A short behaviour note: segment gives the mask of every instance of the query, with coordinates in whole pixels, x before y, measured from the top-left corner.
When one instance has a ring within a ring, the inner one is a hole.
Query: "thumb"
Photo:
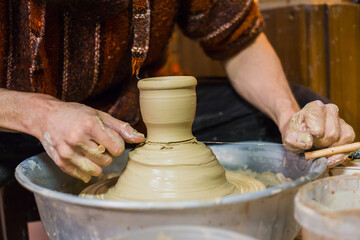
[[[283,138],[283,143],[286,148],[291,151],[297,153],[303,152],[305,150],[310,149],[313,145],[313,138],[311,134],[309,133],[305,123],[305,117],[301,111],[297,113],[293,115],[293,116],[290,120],[287,127],[286,128]]]

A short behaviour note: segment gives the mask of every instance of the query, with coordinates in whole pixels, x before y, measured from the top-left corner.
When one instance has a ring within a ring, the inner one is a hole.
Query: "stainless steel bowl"
[[[298,187],[321,176],[326,168],[326,158],[321,158],[309,163],[303,156],[293,154],[284,149],[282,145],[258,142],[248,142],[246,143],[226,143],[209,145],[225,168],[234,169],[250,169],[257,172],[271,171],[275,173],[282,173],[286,177],[294,179],[292,182],[269,188],[263,191],[239,195],[235,195],[204,201],[160,202],[112,201],[80,198],[76,195],[85,187],[93,183],[96,179],[86,184],[63,173],[46,154],[41,154],[25,160],[17,167],[15,175],[18,181],[26,188],[34,193],[42,222],[47,233],[51,239],[71,240],[108,239],[131,230],[140,229],[151,226],[174,225],[196,225],[216,227],[234,231],[260,239],[293,239],[297,234],[299,227],[293,217],[294,204],[293,199]],[[112,165],[104,169],[104,174],[121,173],[126,164],[128,149],[119,157],[115,158]]]

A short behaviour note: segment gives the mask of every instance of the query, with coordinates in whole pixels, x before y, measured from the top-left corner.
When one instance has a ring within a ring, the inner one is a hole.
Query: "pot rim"
[[[162,76],[160,77],[155,77],[145,78],[138,81],[137,85],[140,90],[152,90],[171,89],[178,89],[185,88],[194,87],[197,85],[197,81],[195,77],[191,76]]]
[[[41,195],[41,196],[55,200],[88,207],[107,209],[136,210],[176,210],[211,207],[222,205],[229,205],[272,196],[293,188],[298,187],[321,176],[326,169],[326,158],[324,157],[313,160],[309,170],[310,172],[306,175],[296,179],[296,180],[260,191],[251,193],[233,195],[203,200],[177,201],[172,201],[166,202],[162,201],[125,201],[107,200],[83,198],[72,194],[60,192],[42,187],[36,184],[32,183],[30,179],[21,171],[23,165],[28,161],[32,161],[35,156],[25,160],[16,167],[15,176],[17,180],[22,186],[35,194]]]

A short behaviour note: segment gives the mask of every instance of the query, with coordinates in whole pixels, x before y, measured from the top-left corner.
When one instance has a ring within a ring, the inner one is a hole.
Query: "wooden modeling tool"
[[[334,147],[327,148],[323,149],[304,153],[305,157],[306,160],[322,157],[326,157],[331,156],[336,154],[352,152],[356,150],[360,149],[360,142],[354,142],[354,143],[342,145]]]

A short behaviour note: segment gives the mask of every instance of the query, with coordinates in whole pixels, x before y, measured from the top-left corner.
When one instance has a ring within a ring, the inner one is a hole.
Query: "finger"
[[[65,165],[64,168],[59,167],[62,171],[72,176],[81,180],[86,183],[88,183],[90,181],[91,177],[91,175],[85,172],[84,172],[77,168],[71,165]]]
[[[325,133],[325,125],[326,115],[325,106],[321,101],[317,100],[307,104],[301,111],[303,112],[305,118],[305,122],[307,129],[308,127],[309,132],[314,138],[318,139],[323,137]]]
[[[328,168],[332,168],[338,165],[343,163],[347,157],[349,155],[347,154],[336,154],[338,155],[334,155],[327,158],[327,166]]]
[[[95,142],[104,146],[108,151],[111,155],[116,156],[120,155],[124,150],[125,146],[124,141],[120,135],[113,130],[104,125],[101,119],[97,116],[95,117],[96,119],[97,125],[95,124],[92,128],[88,128],[88,133],[90,136],[91,140]]]
[[[119,156],[124,150],[125,149],[125,145],[124,141],[120,135],[114,131],[106,127],[105,126],[105,130],[99,129],[93,129],[92,134],[91,132],[92,138],[92,140],[95,142],[103,145],[111,155],[115,156]]]
[[[75,156],[70,159],[66,159],[66,160],[81,171],[86,173],[92,176],[99,176],[102,172],[102,168],[98,165],[89,159],[80,155],[76,154]]]
[[[346,144],[351,143],[355,140],[355,133],[353,128],[342,119],[340,118],[339,122],[340,126],[340,139],[332,145],[330,146],[337,146]]]
[[[74,177],[80,179],[86,183],[90,181],[91,177],[91,175],[85,172],[83,172],[62,159],[61,159],[57,153],[53,153],[52,158],[56,164],[61,170],[69,175]]]
[[[112,117],[109,114],[102,112],[99,111],[99,115],[105,125],[109,128],[120,134],[124,140],[128,143],[137,143],[144,142],[145,138],[143,134],[138,132],[138,131],[130,126],[130,124],[119,120]]]
[[[314,138],[314,146],[317,148],[322,148],[327,147],[339,141],[340,137],[340,126],[339,109],[336,105],[332,104],[329,104],[325,105],[326,116],[325,131],[323,138],[317,139],[319,138]]]
[[[113,159],[113,157],[107,152],[102,153],[98,151],[98,146],[95,142],[91,141],[89,141],[85,144],[86,143],[80,143],[75,146],[77,147],[79,152],[82,153],[83,156],[91,160],[97,164],[101,166],[107,166],[111,164]]]
[[[297,112],[299,113],[294,114],[289,123],[288,129],[286,130],[283,142],[286,148],[293,152],[297,152],[298,153],[311,148],[313,144],[313,137],[309,134],[304,122],[304,116],[301,112]]]
[[[112,152],[109,150],[112,154],[114,156],[118,156],[122,154],[125,148],[125,143],[123,138],[116,132],[110,128],[106,127],[106,131],[110,137],[113,141],[113,144],[115,144],[114,149]],[[119,151],[115,151],[117,148],[118,150]]]
[[[73,148],[66,144],[61,144],[57,149],[58,157],[59,157],[58,161],[65,162],[65,164],[61,164],[67,166],[66,162],[69,163],[78,168],[82,171],[90,175],[97,176],[101,174],[102,170],[102,168],[96,164],[75,152]]]

